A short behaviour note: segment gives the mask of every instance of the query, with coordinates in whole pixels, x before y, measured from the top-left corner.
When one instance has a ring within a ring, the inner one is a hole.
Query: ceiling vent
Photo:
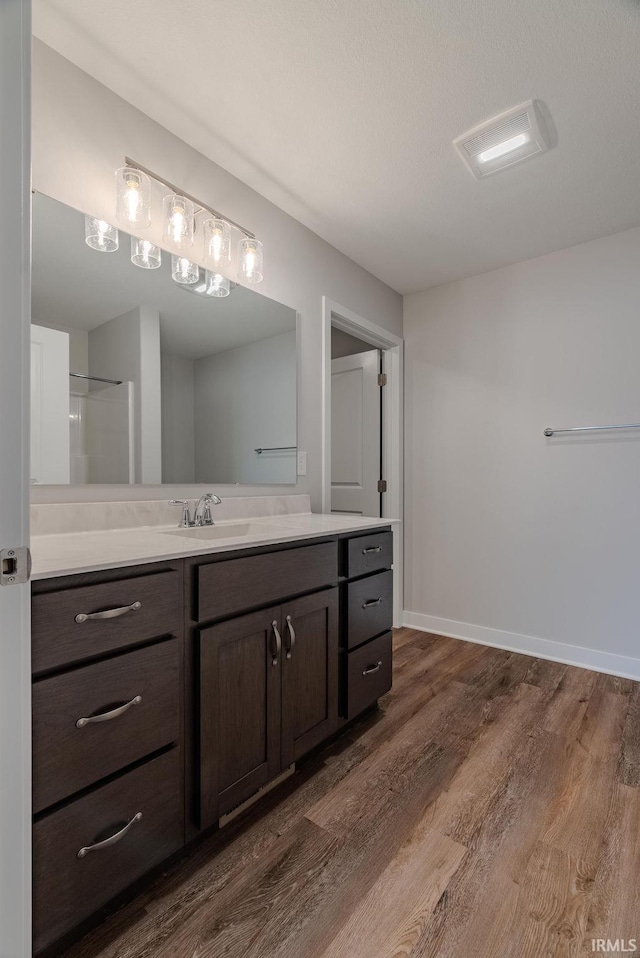
[[[547,151],[550,147],[548,128],[538,106],[534,101],[528,101],[485,122],[454,140],[454,145],[469,168],[477,178],[481,179],[538,154]]]

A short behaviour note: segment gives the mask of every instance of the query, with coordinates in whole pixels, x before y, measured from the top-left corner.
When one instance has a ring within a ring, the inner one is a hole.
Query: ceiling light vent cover
[[[467,166],[478,179],[485,177],[545,151],[550,147],[548,129],[540,110],[534,101],[528,101],[485,122],[454,140],[454,145]]]

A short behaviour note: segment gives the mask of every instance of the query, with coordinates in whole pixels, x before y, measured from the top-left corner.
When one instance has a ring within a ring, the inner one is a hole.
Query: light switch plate
[[[303,451],[299,451],[297,454],[297,476],[307,476],[307,453]]]

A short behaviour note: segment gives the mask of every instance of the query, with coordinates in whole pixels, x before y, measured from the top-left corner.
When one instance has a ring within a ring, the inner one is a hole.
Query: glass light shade
[[[122,167],[116,171],[116,216],[119,222],[126,226],[134,226],[140,228],[145,228],[149,226],[151,221],[151,208],[150,181],[148,176],[140,171],[129,167]]]
[[[203,224],[205,264],[215,271],[228,267],[231,259],[231,232],[229,224],[220,218],[210,218],[205,220]]]
[[[138,267],[146,269],[155,269],[161,267],[161,249],[147,240],[138,238],[131,236],[131,262]]]
[[[119,236],[118,229],[105,221],[96,217],[85,216],[85,241],[90,248],[103,252],[112,252],[117,250],[119,246]]]
[[[258,240],[249,238],[245,238],[239,242],[239,276],[241,280],[249,284],[257,284],[263,280],[263,244]]]
[[[163,198],[163,239],[171,248],[181,252],[187,251],[193,245],[194,231],[194,205],[188,198],[175,194],[169,194]]]
[[[198,265],[192,262],[185,257],[172,254],[171,263],[172,261],[172,277],[175,282],[184,285],[189,285],[197,282],[200,275],[200,271]]]
[[[221,274],[206,269],[204,282],[193,290],[200,295],[214,297],[227,297],[230,293],[230,280]]]

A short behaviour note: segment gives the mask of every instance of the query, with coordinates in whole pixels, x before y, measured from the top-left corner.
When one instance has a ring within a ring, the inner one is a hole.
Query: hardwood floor
[[[395,685],[376,712],[299,769],[297,775],[158,879],[150,888],[67,952],[67,958],[426,958],[582,958],[593,953],[591,939],[638,939],[640,955],[640,684],[549,662],[406,629],[395,633]]]

